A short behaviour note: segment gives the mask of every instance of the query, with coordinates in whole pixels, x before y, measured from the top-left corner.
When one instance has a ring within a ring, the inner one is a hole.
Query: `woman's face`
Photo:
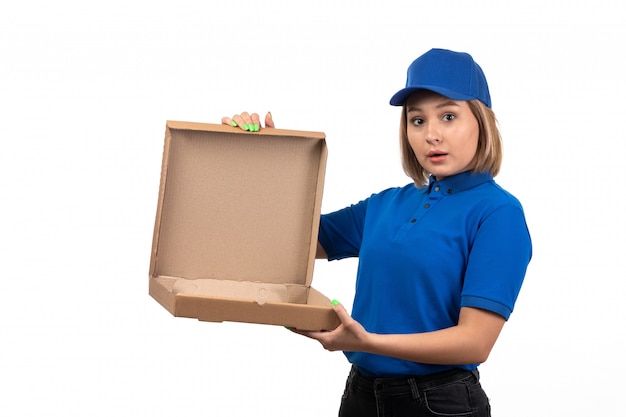
[[[478,146],[479,130],[478,122],[466,101],[456,101],[427,90],[420,90],[410,96],[407,100],[407,134],[409,143],[418,161],[424,169],[432,174],[439,180],[469,170],[473,168],[473,160]]]

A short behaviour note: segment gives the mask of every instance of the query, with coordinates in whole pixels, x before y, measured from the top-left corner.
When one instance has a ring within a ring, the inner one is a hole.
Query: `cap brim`
[[[426,85],[422,86],[416,86],[404,88],[393,95],[389,103],[394,106],[402,106],[406,101],[410,95],[417,91],[424,90],[428,90],[449,98],[453,100],[471,100],[476,98],[474,97],[456,92],[443,88],[435,86],[429,86]]]

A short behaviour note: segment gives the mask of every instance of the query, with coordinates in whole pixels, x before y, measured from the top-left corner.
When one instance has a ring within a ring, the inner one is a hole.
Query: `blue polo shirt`
[[[508,320],[518,296],[531,255],[531,241],[520,201],[496,184],[490,174],[467,172],[437,181],[432,177],[428,186],[418,188],[413,184],[385,190],[349,207],[321,217],[319,240],[331,260],[357,256],[359,260],[352,316],[370,332],[382,334],[402,334],[428,332],[457,325],[462,306],[479,308],[495,312]],[[410,375],[423,375],[450,369],[456,366],[424,364],[361,352],[345,352],[346,358],[363,372],[372,376],[387,377]],[[479,364],[459,364],[463,369],[475,369]]]

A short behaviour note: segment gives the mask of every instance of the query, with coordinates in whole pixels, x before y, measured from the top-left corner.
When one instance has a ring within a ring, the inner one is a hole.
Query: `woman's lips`
[[[438,163],[444,161],[447,157],[447,153],[440,151],[432,151],[427,154],[428,160],[434,163]]]

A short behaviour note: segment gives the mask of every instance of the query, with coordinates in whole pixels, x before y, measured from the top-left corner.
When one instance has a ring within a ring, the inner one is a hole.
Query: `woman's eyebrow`
[[[435,106],[437,107],[435,108],[441,108],[450,106],[454,106],[459,107],[458,103],[452,100],[447,100],[449,101],[444,101]],[[407,108],[407,112],[418,112],[423,111],[421,107],[412,106]]]
[[[451,100],[440,103],[436,107],[436,108],[440,108],[450,106],[454,106],[459,107],[459,104],[456,102],[452,100]]]

